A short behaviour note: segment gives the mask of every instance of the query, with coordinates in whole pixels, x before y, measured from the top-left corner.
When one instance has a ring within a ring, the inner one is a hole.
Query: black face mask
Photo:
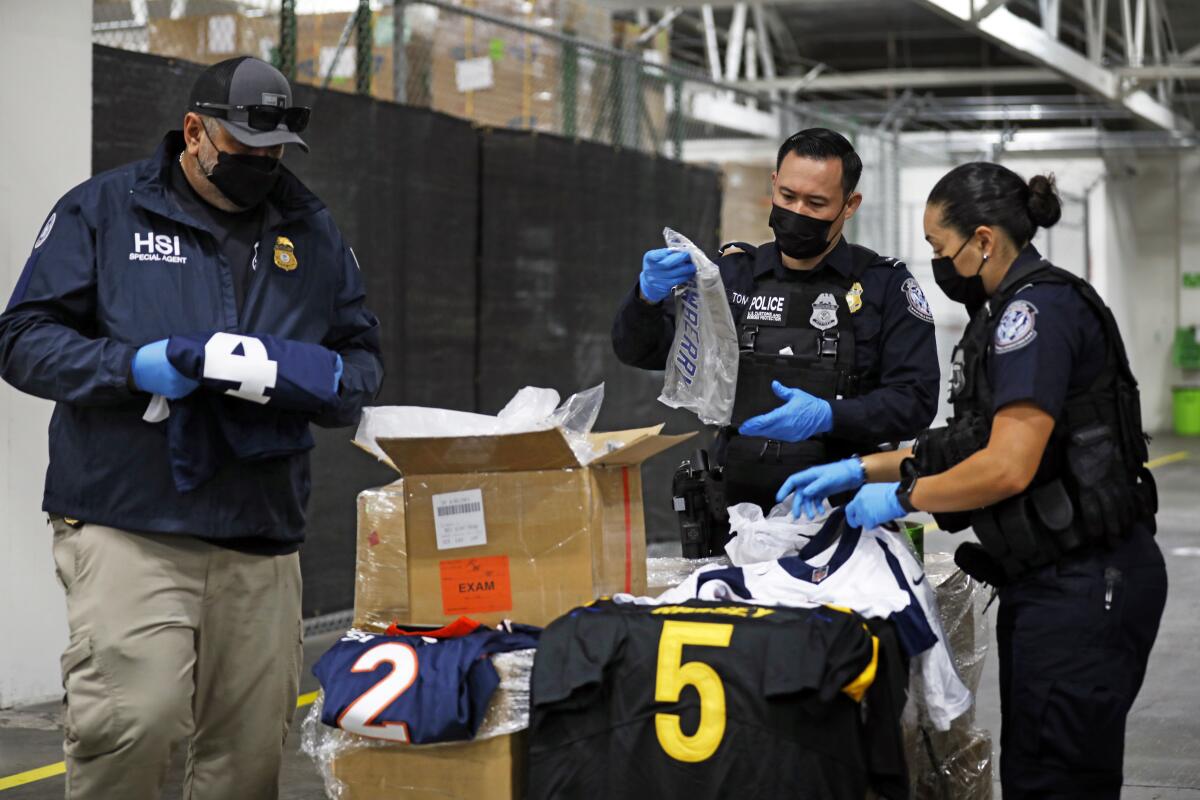
[[[837,218],[830,220],[824,220],[797,213],[773,204],[769,220],[769,224],[775,233],[779,249],[787,256],[798,259],[807,259],[820,255],[829,245],[829,232]]]
[[[933,275],[938,286],[950,300],[964,304],[972,315],[986,303],[988,296],[980,274],[988,259],[985,257],[976,273],[970,276],[963,276],[955,269],[954,260],[972,240],[968,239],[952,257],[937,257],[932,260]]]
[[[216,188],[233,203],[244,209],[256,207],[264,200],[274,187],[281,173],[280,160],[272,157],[229,153],[222,151],[212,143],[218,154],[218,161],[206,175]]]

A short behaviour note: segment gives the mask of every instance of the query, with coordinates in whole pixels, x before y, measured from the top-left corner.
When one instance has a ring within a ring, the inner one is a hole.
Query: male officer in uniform
[[[818,127],[793,134],[779,149],[773,187],[770,223],[777,239],[756,248],[739,242],[722,248],[718,264],[741,342],[733,421],[717,435],[717,462],[723,465],[727,503],[753,502],[768,510],[776,501],[776,492],[788,476],[805,467],[875,450],[882,443],[909,439],[926,428],[936,413],[939,376],[932,315],[920,287],[902,263],[846,241],[842,230],[864,199],[855,190],[863,165],[843,135]],[[615,353],[623,363],[645,369],[664,370],[674,335],[673,288],[691,279],[696,269],[686,254],[661,248],[645,253],[640,279],[621,304],[612,331]]]
[[[94,177],[67,193],[48,216],[0,322],[0,376],[20,390],[55,401],[43,507],[54,523],[53,558],[66,593],[70,639],[62,660],[68,798],[158,799],[175,743],[188,739],[184,796],[198,800],[276,797],[283,742],[295,708],[301,662],[301,587],[298,555],[310,485],[308,424],[353,425],[382,380],[378,321],[367,309],[356,259],[321,201],[279,162],[285,143],[301,146],[309,109],[294,106],[285,76],[263,61],[242,57],[211,66],[195,82],[181,131],[169,131],[153,157]],[[152,397],[169,399],[168,419],[148,415]],[[200,463],[207,473],[197,474],[179,469]]]

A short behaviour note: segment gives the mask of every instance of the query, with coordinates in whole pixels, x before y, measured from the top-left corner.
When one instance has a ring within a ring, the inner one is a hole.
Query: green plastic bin
[[[1183,436],[1200,436],[1200,386],[1175,386],[1173,390],[1173,398],[1174,426],[1176,434]]]

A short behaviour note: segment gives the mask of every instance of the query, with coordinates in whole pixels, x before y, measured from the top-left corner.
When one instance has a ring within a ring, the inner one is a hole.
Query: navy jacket
[[[131,360],[139,346],[176,334],[222,331],[273,336],[322,345],[341,354],[344,364],[337,406],[311,420],[329,428],[355,424],[364,404],[376,396],[382,380],[378,319],[364,307],[364,290],[357,262],[321,201],[287,170],[268,199],[264,227],[241,314],[236,307],[232,270],[221,255],[212,234],[182,212],[166,188],[167,170],[183,148],[181,132],[169,132],[153,157],[98,175],[70,191],[57,203],[38,236],[6,311],[0,317],[0,377],[24,392],[57,401],[49,431],[50,460],[43,503],[46,512],[131,530],[191,534],[211,539],[257,537],[290,542],[302,541],[310,482],[308,453],[258,462],[231,462],[194,492],[178,493],[172,481],[165,426],[142,421],[150,396],[129,388]],[[290,256],[273,257],[282,236],[291,243]]]
[[[936,414],[939,372],[933,321],[923,293],[903,263],[881,256],[866,268],[861,277],[863,308],[852,316],[856,341],[855,370],[877,381],[877,388],[862,395],[833,401],[833,436],[843,439],[872,442],[910,440],[927,427]],[[612,336],[615,353],[624,364],[651,370],[663,370],[674,338],[674,311],[672,302],[650,305],[640,299],[636,283],[623,301],[613,325]],[[784,280],[818,278],[822,270],[834,270],[846,277],[853,265],[851,247],[843,238],[820,265],[804,276],[785,269],[775,242],[760,245],[753,255],[738,251],[721,256],[713,262],[719,267],[735,323],[741,319],[758,279],[773,274]]]

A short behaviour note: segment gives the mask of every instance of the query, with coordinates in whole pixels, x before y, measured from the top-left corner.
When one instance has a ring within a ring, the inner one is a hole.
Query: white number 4
[[[276,387],[278,363],[270,359],[264,345],[259,339],[225,332],[219,332],[212,335],[205,345],[204,378],[239,383],[239,388],[226,390],[226,394],[260,404],[265,404],[271,399],[265,394],[266,389]],[[242,354],[236,353],[240,346]]]
[[[356,660],[351,672],[371,672],[384,663],[389,663],[393,666],[390,673],[351,703],[338,719],[338,725],[343,729],[360,735],[406,743],[410,741],[408,727],[404,722],[385,722],[377,725],[375,719],[390,705],[411,687],[417,675],[419,663],[415,650],[408,644],[393,642],[377,645],[364,653]]]

